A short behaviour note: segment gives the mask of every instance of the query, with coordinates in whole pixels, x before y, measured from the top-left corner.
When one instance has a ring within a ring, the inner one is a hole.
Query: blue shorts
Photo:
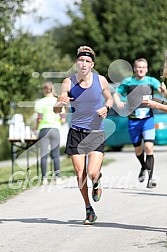
[[[140,119],[129,119],[128,124],[128,129],[130,136],[132,142],[135,147],[140,146],[143,138],[144,142],[154,142],[155,138],[155,132],[154,121],[154,117],[148,117],[150,118]]]

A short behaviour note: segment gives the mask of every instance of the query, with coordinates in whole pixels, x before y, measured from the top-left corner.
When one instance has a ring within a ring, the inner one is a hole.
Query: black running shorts
[[[105,140],[104,131],[100,131],[84,132],[83,131],[78,129],[70,128],[68,133],[66,146],[65,153],[69,155],[82,154],[87,154],[93,151],[98,151],[104,153]]]

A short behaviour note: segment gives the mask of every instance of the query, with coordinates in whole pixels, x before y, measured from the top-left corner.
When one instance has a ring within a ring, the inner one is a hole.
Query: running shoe
[[[97,182],[93,183],[92,193],[92,197],[95,202],[98,202],[100,200],[102,192],[101,186],[100,179],[102,176],[101,172],[100,174]]]
[[[157,185],[157,184],[154,180],[150,179],[149,181],[148,179],[147,188],[151,189],[156,187]]]
[[[45,186],[49,184],[48,180],[49,179],[45,178],[43,180],[43,185]]]
[[[97,217],[92,207],[88,208],[86,210],[86,218],[83,222],[84,225],[92,225],[97,219]]]
[[[65,182],[59,177],[55,177],[54,182],[55,185],[61,185]]]
[[[140,183],[144,182],[146,174],[146,169],[141,168],[138,178],[139,182],[142,182]]]

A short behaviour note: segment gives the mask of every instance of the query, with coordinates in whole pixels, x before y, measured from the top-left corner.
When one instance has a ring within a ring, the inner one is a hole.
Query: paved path
[[[146,189],[146,182],[140,184],[137,180],[139,165],[132,151],[127,149],[120,153],[107,153],[106,156],[115,160],[113,163],[103,168],[103,176],[102,180],[103,190],[103,194],[100,202],[96,203],[92,202],[98,216],[96,224],[92,226],[85,226],[81,224],[85,216],[84,205],[80,193],[77,188],[76,179],[72,177],[61,186],[49,186],[33,188],[0,205],[0,252],[31,252],[79,252],[103,252],[141,252],[167,252],[167,235],[166,237],[167,224],[167,147],[156,149],[155,156],[155,176],[159,183],[156,189]],[[91,195],[91,183],[89,189]]]

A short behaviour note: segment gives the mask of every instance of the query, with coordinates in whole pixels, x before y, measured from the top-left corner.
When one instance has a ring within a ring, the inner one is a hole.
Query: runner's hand
[[[97,112],[100,118],[101,116],[103,119],[106,118],[107,114],[107,108],[105,106],[103,107],[98,110],[97,111]]]
[[[60,103],[64,106],[68,105],[70,102],[71,101],[75,99],[73,98],[71,98],[67,96],[59,96],[57,100],[58,102],[59,103]]]

